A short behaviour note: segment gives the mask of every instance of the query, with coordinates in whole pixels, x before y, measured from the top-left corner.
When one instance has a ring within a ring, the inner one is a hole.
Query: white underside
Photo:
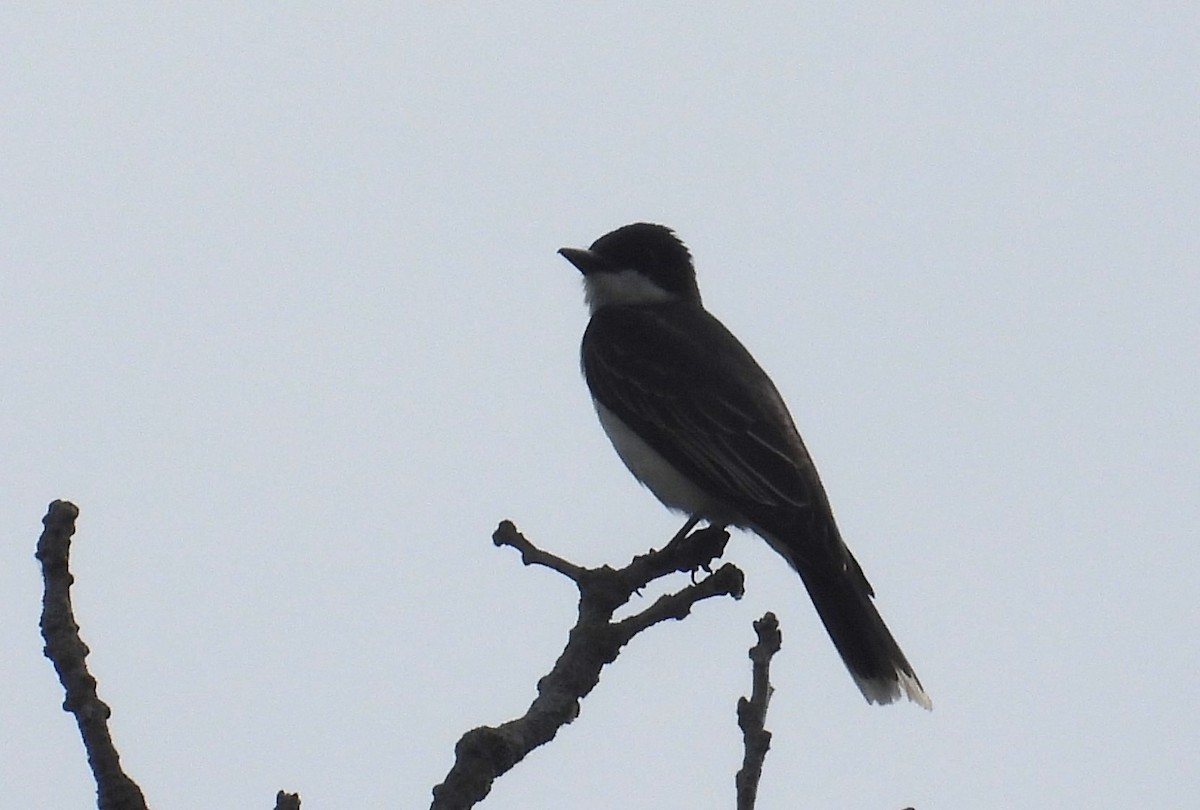
[[[645,442],[614,413],[597,401],[593,400],[601,424],[618,455],[637,480],[645,486],[667,507],[722,525],[738,524],[731,509],[708,495]]]

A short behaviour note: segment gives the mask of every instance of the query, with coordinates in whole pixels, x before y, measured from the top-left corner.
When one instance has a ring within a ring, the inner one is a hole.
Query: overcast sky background
[[[640,636],[605,674],[575,723],[496,784],[487,808],[731,807],[741,751],[734,704],[749,688],[751,620],[772,609],[783,623],[760,808],[1195,807],[1200,657],[1196,594],[1200,412],[1200,8],[1193,3],[1014,2],[986,10],[955,4],[764,4],[719,12],[681,3],[562,9],[531,3],[163,8],[27,4],[0,10],[0,456],[1,804],[16,808],[87,807],[95,800],[81,745],[37,633],[41,580],[32,556],[47,502],[66,497],[82,508],[73,559],[76,607],[124,763],[156,808],[269,807],[278,788],[300,791],[306,808],[425,807],[463,731],[521,714],[575,619],[573,587],[490,543],[495,523],[509,517],[536,542],[584,564],[617,563],[667,539],[680,522],[635,484],[606,443],[578,373],[577,346],[587,319],[576,271],[554,252],[635,220],[670,224],[694,251],[706,302],[775,377],[816,460],[846,536],[879,593],[878,603],[936,704],[867,707],[842,667],[795,575],[756,537],[736,534],[725,556],[747,572],[746,598],[704,603],[690,619]]]

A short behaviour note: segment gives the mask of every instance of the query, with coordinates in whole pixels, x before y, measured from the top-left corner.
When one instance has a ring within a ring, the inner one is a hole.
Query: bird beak
[[[585,276],[595,272],[601,271],[607,268],[607,263],[593,252],[591,250],[565,247],[557,252],[565,258]]]

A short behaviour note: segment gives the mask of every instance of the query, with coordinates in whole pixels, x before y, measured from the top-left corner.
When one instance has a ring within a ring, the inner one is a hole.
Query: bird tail
[[[873,592],[857,563],[847,550],[848,563],[844,570],[833,572],[811,572],[796,566],[819,615],[843,661],[868,703],[889,704],[904,696],[928,710],[932,708],[932,703],[908,661],[872,602]]]

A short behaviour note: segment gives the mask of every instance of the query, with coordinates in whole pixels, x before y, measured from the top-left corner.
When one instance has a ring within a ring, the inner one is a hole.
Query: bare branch
[[[646,584],[670,573],[704,570],[723,550],[729,536],[723,529],[710,527],[685,536],[683,531],[662,550],[639,556],[623,569],[581,567],[535,547],[508,521],[503,521],[492,536],[496,545],[517,548],[526,564],[543,565],[573,580],[580,593],[578,620],[570,632],[566,646],[549,673],[538,682],[538,695],[523,716],[494,727],[479,727],[464,734],[455,747],[456,761],[444,781],[433,789],[432,810],[462,810],[473,806],[487,796],[495,779],[507,772],[537,747],[552,740],[560,728],[573,721],[580,711],[580,701],[597,685],[601,671],[637,633],[666,619],[683,619],[697,601],[720,595],[741,598],[744,580],[740,571],[730,564],[675,593],[663,596],[648,608],[620,622],[612,622],[613,614]]]
[[[771,733],[765,729],[765,718],[773,689],[769,680],[769,669],[772,656],[781,649],[782,638],[777,619],[773,613],[769,612],[753,624],[758,640],[748,653],[752,663],[752,694],[750,698],[740,698],[737,709],[739,726],[743,733],[744,751],[743,765],[735,777],[738,810],[753,810],[756,802],[758,787],[766,754],[770,747]]]
[[[732,564],[726,564],[706,578],[678,592],[662,596],[646,609],[617,623],[622,645],[628,642],[634,635],[656,624],[669,619],[682,620],[689,614],[694,604],[706,598],[728,595],[739,599],[743,592],[744,582],[742,571]]]
[[[551,569],[577,582],[585,570],[559,557],[536,547],[522,535],[511,521],[506,520],[501,522],[493,534],[493,542],[498,547],[512,547],[521,553],[522,562],[526,565],[540,565]]]
[[[96,681],[87,669],[85,660],[89,650],[81,638],[73,614],[70,592],[73,578],[69,570],[70,545],[79,511],[75,504],[57,499],[51,503],[43,522],[45,528],[38,542],[36,557],[41,562],[44,582],[43,609],[40,624],[46,645],[43,652],[52,663],[65,690],[64,710],[75,715],[96,784],[99,810],[146,810],[145,799],[138,785],[123,772],[107,725],[112,710],[98,697]]]

